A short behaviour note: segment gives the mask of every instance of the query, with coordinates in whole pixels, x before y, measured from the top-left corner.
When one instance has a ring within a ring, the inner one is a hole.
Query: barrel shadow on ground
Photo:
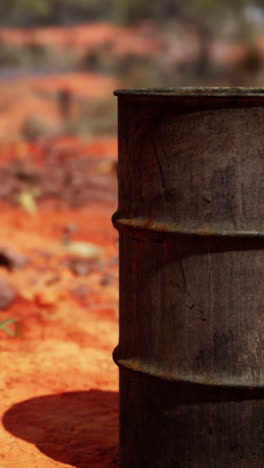
[[[36,445],[39,450],[50,458],[77,468],[84,468],[91,467],[95,468],[118,467],[118,394],[114,392],[95,390],[89,391],[71,392],[34,398],[15,404],[3,414],[3,426],[13,435]]]

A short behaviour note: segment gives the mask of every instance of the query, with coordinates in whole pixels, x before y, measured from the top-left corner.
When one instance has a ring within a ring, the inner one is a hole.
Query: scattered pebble
[[[66,225],[65,225],[64,229],[64,233],[67,234],[73,234],[78,232],[79,231],[79,227],[77,223],[70,223]]]
[[[22,254],[15,251],[11,248],[7,247],[0,247],[0,266],[7,268],[7,269],[12,271],[13,270],[19,269],[25,266],[28,262],[28,258]]]
[[[78,224],[74,223],[70,223],[66,225],[65,226],[63,232],[62,241],[65,242],[70,241],[72,236],[72,235],[76,234],[79,230],[79,228]]]
[[[91,273],[94,269],[94,262],[92,262],[84,258],[82,258],[76,257],[78,258],[73,258],[69,260],[69,265],[70,269],[75,275],[80,276],[86,276]]]
[[[91,259],[95,259],[101,256],[103,251],[102,247],[98,245],[87,242],[81,241],[72,241],[63,246],[63,250],[67,253],[72,254],[70,253],[75,254],[79,256],[81,258]]]
[[[102,160],[98,165],[99,172],[103,174],[108,174],[117,170],[117,164],[115,160],[107,158],[107,159]]]
[[[45,281],[46,286],[50,286],[54,284],[59,282],[60,281],[60,277],[59,275],[55,275],[49,278]]]
[[[113,264],[118,264],[119,262],[119,257],[113,257],[111,258],[110,258],[109,262],[110,266],[112,264],[115,265]]]
[[[92,290],[90,288],[83,284],[77,284],[72,290],[72,294],[78,299],[84,299],[91,294]]]
[[[15,300],[17,295],[13,287],[8,284],[5,280],[1,279],[0,280],[0,309],[2,310],[6,309],[10,306],[12,305]]]
[[[106,275],[101,279],[100,284],[102,286],[107,286],[113,283],[113,279],[110,275]]]

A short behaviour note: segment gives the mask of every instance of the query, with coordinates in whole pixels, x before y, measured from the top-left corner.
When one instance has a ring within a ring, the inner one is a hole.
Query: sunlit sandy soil
[[[108,187],[105,195],[85,200],[81,207],[72,206],[71,200],[57,199],[43,195],[33,210],[13,199],[1,202],[0,247],[10,248],[26,257],[25,265],[12,269],[0,264],[0,279],[6,281],[14,290],[14,301],[7,309],[0,311],[0,321],[10,318],[15,319],[10,328],[15,336],[10,336],[0,330],[1,365],[0,370],[0,468],[47,468],[51,467],[102,468],[118,466],[118,373],[110,355],[117,342],[118,286],[118,236],[111,223],[111,216],[116,209],[116,178],[114,163],[116,156],[116,141],[106,140],[83,144],[74,140],[55,142],[52,148],[67,148],[67,158],[73,158],[80,153],[88,159],[93,155],[93,164],[87,176],[87,184],[94,177],[98,182],[95,193]],[[13,159],[27,160],[29,173],[45,165],[45,149],[28,145],[17,146],[5,144],[1,149],[1,168],[11,164]],[[102,249],[85,255],[78,250],[80,241],[82,246],[91,245]],[[19,179],[15,170],[15,185]],[[95,155],[99,165],[94,164]]]

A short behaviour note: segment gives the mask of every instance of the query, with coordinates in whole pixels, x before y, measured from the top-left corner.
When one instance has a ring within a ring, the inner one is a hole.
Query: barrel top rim
[[[153,88],[131,89],[118,89],[114,91],[114,96],[121,96],[125,95],[132,96],[158,96],[163,97],[163,96],[186,97],[254,97],[264,97],[264,88],[252,87],[179,87],[173,88]]]

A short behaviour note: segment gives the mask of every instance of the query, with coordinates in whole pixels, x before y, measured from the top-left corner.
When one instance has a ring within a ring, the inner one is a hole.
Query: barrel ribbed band
[[[233,230],[223,226],[205,225],[198,228],[187,225],[183,226],[171,221],[167,221],[161,222],[150,219],[137,217],[131,218],[119,218],[116,212],[111,219],[115,228],[119,230],[132,229],[140,231],[147,231],[164,234],[173,234],[182,236],[217,237],[224,237],[255,238],[264,238],[264,225],[262,230]]]
[[[205,373],[198,375],[190,374],[179,372],[176,369],[170,370],[156,366],[152,363],[147,362],[143,359],[134,357],[128,358],[123,358],[119,356],[119,349],[117,346],[113,352],[113,360],[119,367],[139,374],[146,375],[170,382],[181,383],[204,386],[235,389],[246,389],[251,390],[264,389],[264,381],[254,382],[244,381],[242,377],[218,376],[213,373]]]

